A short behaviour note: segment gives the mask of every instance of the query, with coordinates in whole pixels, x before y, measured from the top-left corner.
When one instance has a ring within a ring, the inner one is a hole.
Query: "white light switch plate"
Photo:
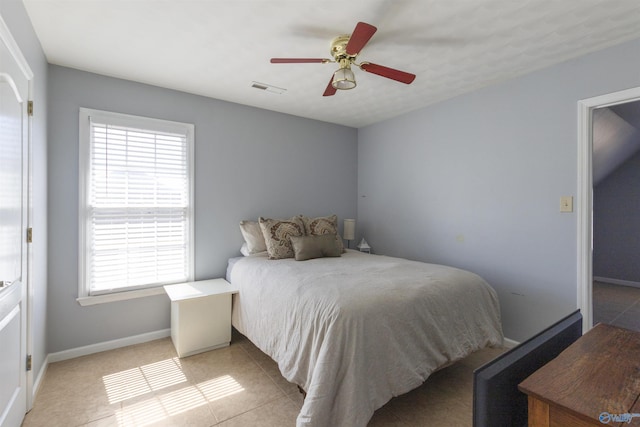
[[[573,212],[573,197],[571,196],[561,196],[560,203],[560,212]]]

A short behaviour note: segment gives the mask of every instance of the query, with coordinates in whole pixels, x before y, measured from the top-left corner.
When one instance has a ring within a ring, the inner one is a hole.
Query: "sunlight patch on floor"
[[[243,387],[230,375],[226,375],[199,383],[159,394],[160,390],[187,382],[178,358],[173,358],[103,376],[103,381],[110,404],[122,403],[122,408],[116,411],[116,419],[119,426],[143,426],[150,425],[215,401],[244,391]],[[148,398],[144,398],[145,394],[149,394]],[[142,399],[135,402],[135,398]]]
[[[120,402],[174,385],[188,381],[182,371],[180,362],[178,358],[173,358],[146,365],[104,376],[103,381],[110,404]]]
[[[224,376],[213,379],[197,384],[197,388],[202,392],[206,399],[210,402],[224,398],[240,392],[244,390],[230,375],[226,375]]]

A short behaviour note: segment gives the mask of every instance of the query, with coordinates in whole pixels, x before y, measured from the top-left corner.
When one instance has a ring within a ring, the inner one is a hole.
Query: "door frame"
[[[578,171],[577,238],[578,259],[577,266],[577,305],[583,316],[583,333],[593,328],[593,308],[592,304],[593,280],[593,232],[592,228],[593,222],[593,132],[592,128],[593,110],[640,100],[640,86],[578,101]]]
[[[23,217],[25,221],[23,227],[24,248],[23,261],[26,278],[23,282],[24,289],[23,302],[25,309],[25,330],[23,338],[26,342],[26,355],[33,355],[33,335],[32,331],[33,319],[33,288],[31,263],[33,259],[32,245],[26,242],[26,230],[32,226],[33,217],[32,194],[33,175],[32,166],[32,118],[31,114],[26,113],[26,135],[27,141],[23,143],[23,187]],[[0,41],[5,45],[17,64],[28,84],[27,102],[33,102],[33,96],[34,74],[16,41],[1,15],[0,16]],[[33,369],[25,371],[26,407],[28,412],[33,406],[34,391],[33,386]]]

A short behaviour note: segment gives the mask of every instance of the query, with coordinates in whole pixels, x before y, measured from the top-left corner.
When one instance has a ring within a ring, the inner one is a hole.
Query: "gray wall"
[[[636,154],[623,164],[610,175],[594,188],[593,199],[593,275],[606,278],[640,283],[640,263],[638,263],[638,254],[640,254],[640,154]]]
[[[284,217],[300,214],[315,216],[336,213],[340,218],[355,217],[357,206],[357,133],[355,129],[296,117],[51,65],[49,69],[49,137],[50,141],[49,174],[50,267],[49,272],[49,353],[158,330],[170,327],[169,302],[165,295],[83,307],[76,302],[78,279],[78,108],[84,107],[191,123],[195,124],[195,189],[196,279],[224,277],[227,258],[238,255],[243,240],[237,223],[243,219],[255,219],[259,216]]]
[[[33,88],[34,114],[32,121],[32,192],[31,196],[32,208],[31,226],[34,230],[34,239],[31,245],[31,298],[32,304],[31,309],[32,355],[34,378],[39,374],[48,352],[46,344],[47,336],[47,222],[47,85],[47,63],[43,52],[21,0],[0,0],[0,14],[14,37],[34,74]]]
[[[577,104],[579,100],[640,85],[640,39],[563,63],[359,130],[358,137],[358,226],[376,252],[457,266],[477,272],[495,287],[499,294],[505,335],[520,342],[577,307],[577,217],[575,213],[559,213],[560,196],[577,194]]]

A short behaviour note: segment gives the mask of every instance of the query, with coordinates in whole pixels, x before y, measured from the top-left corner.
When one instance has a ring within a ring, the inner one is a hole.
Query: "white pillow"
[[[245,241],[241,247],[240,251],[243,256],[267,256],[267,251],[258,252],[253,254],[249,251],[247,243]]]
[[[244,238],[246,243],[246,247],[249,254],[254,254],[266,251],[267,249],[263,233],[258,222],[254,221],[245,221],[240,221],[240,229]]]
[[[243,243],[240,249],[241,254],[244,256],[250,256],[251,254],[248,248],[248,246],[246,242],[244,243]]]

